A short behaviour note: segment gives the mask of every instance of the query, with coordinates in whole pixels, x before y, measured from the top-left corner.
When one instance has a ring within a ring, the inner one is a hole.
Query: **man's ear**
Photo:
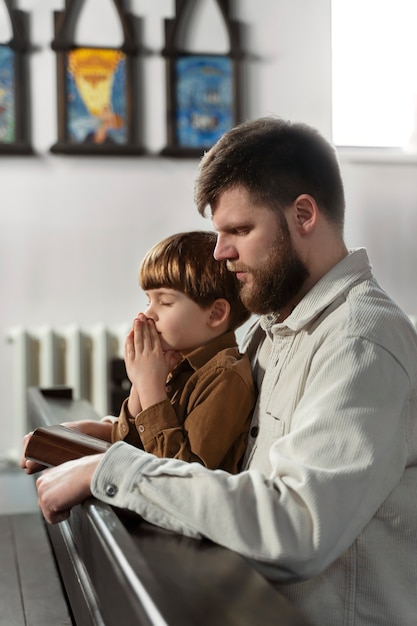
[[[302,234],[307,234],[313,230],[317,222],[319,214],[319,208],[314,198],[308,194],[302,194],[296,198],[294,204],[296,227]]]
[[[221,298],[217,298],[213,304],[210,309],[210,314],[208,322],[209,326],[213,328],[216,328],[228,320],[230,312],[230,304],[227,299]]]

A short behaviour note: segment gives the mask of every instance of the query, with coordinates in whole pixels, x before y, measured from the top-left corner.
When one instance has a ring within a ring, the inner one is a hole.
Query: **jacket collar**
[[[288,317],[281,324],[278,316],[274,314],[261,316],[260,325],[265,332],[270,331],[273,326],[280,329],[286,327],[293,331],[298,331],[314,319],[333,302],[356,283],[372,277],[371,267],[366,250],[362,247],[353,250],[321,278],[303,298]]]

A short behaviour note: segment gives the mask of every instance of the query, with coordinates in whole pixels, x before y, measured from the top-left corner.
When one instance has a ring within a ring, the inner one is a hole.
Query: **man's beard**
[[[252,287],[242,283],[240,289],[240,297],[247,309],[256,314],[264,315],[270,313],[277,313],[291,302],[301,290],[309,274],[308,269],[295,251],[286,223],[280,238],[275,243],[272,253],[262,267],[254,269],[247,266],[238,268],[250,273],[252,277]]]

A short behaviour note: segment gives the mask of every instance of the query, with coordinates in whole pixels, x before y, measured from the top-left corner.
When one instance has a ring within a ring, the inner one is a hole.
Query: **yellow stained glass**
[[[69,52],[68,59],[69,64],[68,68],[73,77],[79,93],[85,105],[90,113],[95,116],[101,116],[110,109],[110,104],[114,74],[119,63],[124,57],[123,53],[117,50],[107,49],[79,48]]]

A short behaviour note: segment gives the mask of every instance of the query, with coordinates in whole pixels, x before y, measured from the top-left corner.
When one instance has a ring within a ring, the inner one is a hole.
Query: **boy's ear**
[[[215,300],[215,301],[211,307],[209,319],[209,324],[212,328],[216,328],[223,323],[229,318],[230,310],[230,303],[225,298],[220,298]]]

